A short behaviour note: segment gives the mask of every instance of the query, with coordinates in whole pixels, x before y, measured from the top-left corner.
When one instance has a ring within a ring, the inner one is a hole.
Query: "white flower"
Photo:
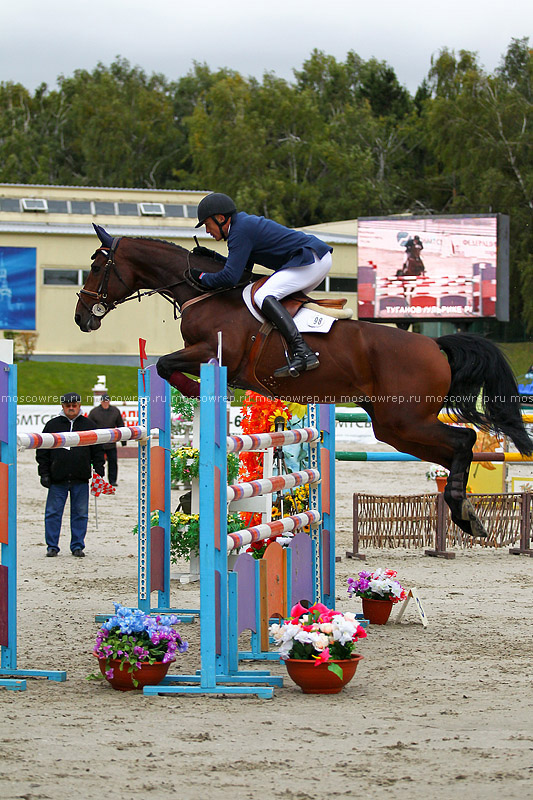
[[[313,645],[314,649],[321,653],[329,644],[329,638],[325,634],[313,632],[309,634],[310,640]]]

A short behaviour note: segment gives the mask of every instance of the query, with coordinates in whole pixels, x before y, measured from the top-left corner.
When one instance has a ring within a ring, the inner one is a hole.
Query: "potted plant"
[[[445,488],[449,475],[449,471],[442,467],[433,464],[426,474],[427,480],[435,480],[437,484],[438,491],[443,492]]]
[[[199,478],[199,449],[191,446],[180,447],[171,452],[171,480],[173,485],[184,484],[190,484],[193,480]],[[239,467],[239,458],[237,454],[233,453],[229,453],[227,457],[227,461],[228,483],[232,483],[237,478]]]
[[[289,676],[301,687],[304,693],[323,694],[338,693],[354,676],[359,661],[364,657],[354,653],[355,643],[361,638],[366,637],[366,632],[352,613],[342,613],[318,603],[307,610],[299,603],[292,608],[290,618],[270,626],[270,633],[279,649],[280,656],[285,662]]]
[[[101,673],[115,689],[122,691],[140,689],[146,685],[157,685],[165,676],[171,663],[175,660],[177,654],[185,652],[188,648],[188,644],[173,627],[179,620],[175,615],[163,616],[150,616],[138,609],[128,608],[114,602],[115,614],[103,624],[97,634],[93,654],[98,659]]]
[[[348,595],[361,597],[364,617],[372,624],[386,624],[394,604],[406,598],[407,592],[396,579],[397,571],[379,568],[373,572],[363,571],[358,573],[357,579],[348,578]]]

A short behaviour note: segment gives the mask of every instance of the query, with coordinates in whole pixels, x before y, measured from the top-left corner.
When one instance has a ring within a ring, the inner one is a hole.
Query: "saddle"
[[[351,309],[344,309],[348,299],[341,298],[335,299],[330,298],[320,299],[312,298],[302,292],[295,292],[280,300],[281,304],[285,307],[293,318],[303,305],[310,309],[339,319],[348,319],[352,317],[353,313]],[[251,291],[251,298],[254,305],[258,312],[262,312],[255,302],[255,294],[271,276],[264,276],[254,282]]]
[[[271,376],[269,372],[263,365],[263,361],[266,355],[265,347],[274,328],[269,321],[265,320],[254,337],[243,361],[242,377],[249,383],[254,381],[266,389],[267,393],[275,396],[279,386],[279,381]],[[347,299],[324,299],[318,300],[311,298],[303,292],[296,292],[284,298],[280,301],[293,318],[302,306],[326,315],[341,319],[350,319],[353,313],[351,309],[344,309]],[[270,276],[265,276],[253,282],[251,293],[251,299],[257,311],[261,314],[261,310],[254,301],[255,294]]]

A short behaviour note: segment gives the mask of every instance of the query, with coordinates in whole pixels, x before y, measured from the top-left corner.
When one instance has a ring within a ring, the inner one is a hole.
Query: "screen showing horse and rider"
[[[497,214],[484,216],[361,218],[358,225],[358,313],[360,319],[451,319],[489,317],[506,318],[500,297],[497,307],[497,294],[508,295],[508,218]]]

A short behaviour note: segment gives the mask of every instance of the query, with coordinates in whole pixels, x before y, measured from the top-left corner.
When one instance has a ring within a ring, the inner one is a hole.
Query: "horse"
[[[377,439],[425,461],[439,464],[450,471],[443,497],[450,508],[452,520],[468,535],[482,537],[488,535],[465,492],[476,434],[472,428],[448,425],[437,419],[444,405],[460,422],[509,436],[521,454],[531,455],[533,444],[522,421],[517,384],[507,360],[497,346],[480,336],[458,333],[433,338],[384,325],[350,319],[337,319],[328,333],[306,333],[307,342],[320,357],[320,367],[295,377],[273,378],[274,371],[286,359],[286,346],[276,329],[268,331],[248,310],[242,298],[242,288],[203,293],[185,280],[188,267],[213,272],[221,265],[209,257],[195,255],[183,247],[161,240],[127,236],[114,238],[99,226],[94,226],[101,244],[93,255],[91,269],[75,308],[75,322],[83,332],[97,331],[106,315],[124,301],[158,293],[174,304],[175,316],[181,315],[181,331],[185,348],[160,357],[156,366],[159,375],[188,395],[198,394],[198,383],[182,374],[200,375],[200,365],[219,355],[219,331],[223,342],[222,362],[227,368],[229,385],[292,402],[355,403],[367,410]]]

